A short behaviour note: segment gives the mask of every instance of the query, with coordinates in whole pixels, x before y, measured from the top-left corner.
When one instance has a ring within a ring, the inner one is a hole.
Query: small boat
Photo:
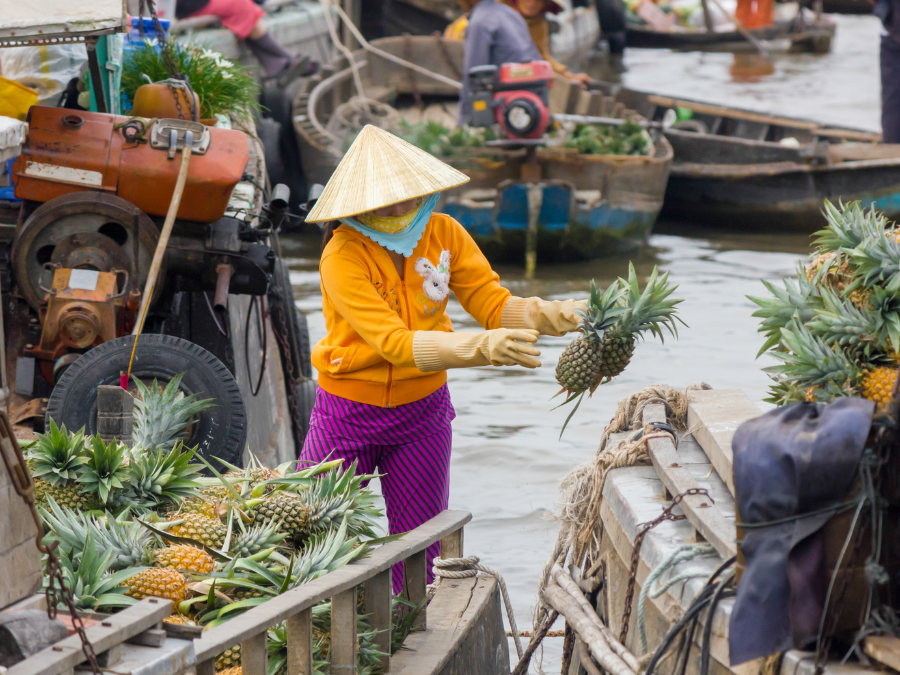
[[[611,85],[604,87],[616,100],[651,120],[662,120],[669,110],[689,111],[690,119],[679,122],[664,132],[675,153],[661,218],[740,229],[773,229],[811,232],[823,226],[822,200],[858,201],[885,212],[890,219],[900,216],[900,145],[882,144],[879,134],[817,123],[812,121],[769,115],[740,109],[634,91]]]
[[[626,31],[628,47],[664,49],[684,51],[737,52],[757,51],[756,46],[734,28],[720,31],[692,30],[675,28],[671,30],[658,30],[644,24],[628,23]],[[763,44],[768,44],[771,51],[794,53],[807,53],[824,54],[830,51],[835,32],[835,23],[823,17],[809,21],[797,19],[789,21],[780,21],[771,26],[749,30]]]
[[[438,208],[460,220],[493,261],[522,262],[530,219],[528,185],[538,183],[540,192],[536,218],[538,261],[547,262],[584,259],[634,250],[645,244],[660,211],[673,153],[664,135],[654,138],[649,156],[583,155],[561,148],[466,148],[443,159],[471,177],[470,183],[444,194]],[[329,64],[299,92],[294,104],[294,121],[308,182],[325,183],[343,154],[348,134],[368,123],[389,127],[401,118],[412,122],[423,119],[444,121],[449,127],[455,124],[458,90],[446,82],[430,78],[378,54],[359,49],[353,54],[366,101],[357,95],[353,69],[344,57]],[[433,36],[405,36],[376,39],[370,45],[385,54],[416,63],[443,77],[458,81],[462,75],[462,43]],[[636,114],[599,91],[587,92],[568,80],[557,78],[551,90],[550,111],[625,118]],[[525,179],[528,169],[536,165],[539,171]],[[535,161],[526,161],[531,151]]]
[[[824,0],[823,5],[823,9],[824,13],[855,15],[864,15],[872,13],[874,6],[874,0]]]

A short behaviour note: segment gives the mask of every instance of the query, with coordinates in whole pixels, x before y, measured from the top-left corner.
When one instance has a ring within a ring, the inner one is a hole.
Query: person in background
[[[542,57],[530,35],[528,27],[521,15],[511,7],[496,0],[459,0],[460,7],[469,13],[464,42],[464,73],[460,98],[459,125],[465,125],[470,117],[470,94],[467,74],[474,67],[489,65],[500,66],[505,63],[521,63],[542,60]]]
[[[882,115],[882,139],[884,143],[900,143],[900,6],[900,0],[876,0],[873,12],[883,23],[880,45],[880,60]]]
[[[231,31],[239,40],[243,40],[262,66],[266,80],[278,78],[282,82],[288,82],[306,70],[308,63],[298,56],[284,49],[269,33],[263,19],[265,12],[252,0],[178,0],[175,12],[178,19],[206,16],[217,16],[224,27]]]
[[[554,59],[550,53],[550,33],[548,21],[545,17],[546,13],[556,14],[562,11],[564,7],[555,0],[503,0],[519,12],[525,20],[532,39],[541,55],[542,59],[549,62],[554,72],[567,78],[578,82],[584,87],[592,80],[590,76],[584,73],[573,73],[562,63]]]

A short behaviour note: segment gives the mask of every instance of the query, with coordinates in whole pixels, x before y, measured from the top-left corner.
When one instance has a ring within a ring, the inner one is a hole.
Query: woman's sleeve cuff
[[[524,329],[531,328],[526,316],[526,312],[530,299],[513,296],[508,298],[501,315],[501,327],[511,329]]]

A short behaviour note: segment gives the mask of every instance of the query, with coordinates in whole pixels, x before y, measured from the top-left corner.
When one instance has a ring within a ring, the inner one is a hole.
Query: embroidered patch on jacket
[[[436,303],[441,303],[449,296],[450,264],[450,254],[449,250],[443,250],[440,255],[438,265],[434,265],[425,257],[417,258],[415,265],[415,271],[424,278],[423,285],[423,290],[426,297]]]
[[[393,287],[388,291],[382,282],[377,281],[372,283],[377,291],[392,310],[396,312],[399,315],[401,311],[400,305],[394,288]]]

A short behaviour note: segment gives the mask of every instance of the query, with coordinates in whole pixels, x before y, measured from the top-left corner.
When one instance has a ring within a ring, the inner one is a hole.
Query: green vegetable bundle
[[[574,131],[566,137],[564,144],[566,148],[576,149],[580,154],[595,155],[648,155],[650,151],[650,144],[642,127],[634,122],[628,121],[618,126],[586,124],[577,125]]]

